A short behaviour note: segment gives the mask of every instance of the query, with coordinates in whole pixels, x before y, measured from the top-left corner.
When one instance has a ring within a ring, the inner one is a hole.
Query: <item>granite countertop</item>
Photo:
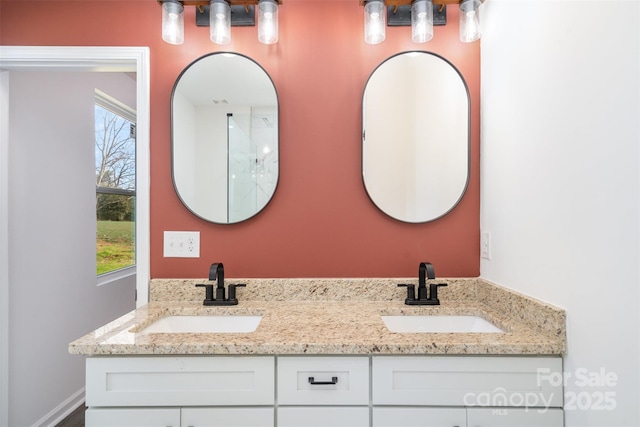
[[[202,303],[202,289],[195,290],[194,284],[203,280],[152,280],[150,291],[152,302],[121,317],[69,344],[69,353],[87,355],[191,355],[218,354],[222,355],[277,354],[434,354],[465,355],[493,354],[516,355],[561,355],[566,351],[565,314],[563,310],[479,279],[448,279],[449,287],[440,290],[441,306],[408,306],[403,303],[406,290],[392,288],[389,283],[412,283],[407,279],[323,279],[269,280],[247,279],[248,287],[238,289],[239,305],[228,307],[205,307]],[[380,315],[409,315],[440,314],[463,314],[480,316],[503,329],[505,333],[394,333],[387,330]],[[262,320],[253,333],[140,333],[143,329],[160,318],[170,315],[219,315],[223,314],[262,315]],[[227,283],[240,283],[228,279]]]

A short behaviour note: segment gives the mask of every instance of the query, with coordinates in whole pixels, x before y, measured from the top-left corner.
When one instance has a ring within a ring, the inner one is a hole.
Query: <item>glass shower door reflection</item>
[[[245,114],[228,114],[228,164],[227,189],[228,223],[240,222],[251,217],[264,208],[274,194],[278,178],[278,169],[277,128],[275,124],[277,119],[277,111],[269,108],[256,108]]]
[[[241,221],[250,217],[257,212],[256,181],[256,145],[252,142],[250,137],[241,127],[237,118],[233,116],[228,116],[228,204],[228,222],[233,223]]]

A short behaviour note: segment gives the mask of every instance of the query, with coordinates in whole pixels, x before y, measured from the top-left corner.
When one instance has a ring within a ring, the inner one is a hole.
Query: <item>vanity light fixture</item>
[[[210,26],[210,38],[213,43],[224,45],[231,43],[231,6],[224,0],[211,0],[210,5],[209,28]]]
[[[416,43],[425,43],[433,38],[433,26],[446,25],[446,5],[459,5],[460,13],[460,40],[466,43],[478,40],[481,36],[479,16],[479,7],[485,0],[360,0],[360,5],[365,7],[365,42],[369,44],[381,43],[385,37],[385,26],[411,26],[412,30],[412,40]],[[378,19],[380,8],[386,8],[386,25],[384,13]]]
[[[481,4],[481,0],[462,0],[459,6],[460,12],[459,16],[460,22],[460,41],[467,43],[475,41],[481,38],[481,34],[479,16],[479,7]]]
[[[165,42],[176,45],[181,45],[184,41],[184,7],[178,0],[165,0],[162,4],[162,37]]]
[[[414,0],[411,6],[411,17],[412,37],[413,43],[423,43],[432,39],[433,35],[433,5],[432,0]]]
[[[278,42],[278,3],[274,0],[259,0],[258,7],[258,38],[261,43],[266,44],[273,44]]]
[[[231,40],[231,26],[256,26],[256,4],[258,8],[258,38],[261,43],[268,44],[278,43],[278,6],[284,0],[157,0],[162,6],[162,36],[164,41],[171,44],[182,44],[184,40],[184,6],[195,6],[196,12],[196,26],[210,26],[210,40],[217,44],[229,44]]]
[[[386,14],[384,1],[380,0],[366,0],[364,4],[365,13],[364,16],[364,39],[367,44],[379,44],[385,40],[386,32]]]

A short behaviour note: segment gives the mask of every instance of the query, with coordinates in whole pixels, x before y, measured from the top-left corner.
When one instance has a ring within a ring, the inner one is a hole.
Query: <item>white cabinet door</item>
[[[264,405],[274,405],[275,362],[273,357],[194,356],[182,357],[152,357],[91,357],[86,360],[86,405],[92,407],[205,406]]]
[[[479,408],[467,408],[468,423],[468,427],[563,427],[564,423],[563,411],[560,409],[549,409],[545,410],[529,409]]]
[[[148,409],[98,409],[88,408],[85,413],[85,427],[92,427],[180,427],[180,422],[181,416],[179,408],[162,409],[158,408]]]
[[[530,357],[446,356],[374,356],[372,360],[372,399],[374,405],[413,405],[436,406],[457,406],[464,407],[489,405],[523,407],[527,404],[539,407],[549,406],[558,408],[562,407],[563,386],[548,380],[552,375],[562,377],[562,359],[558,357]],[[524,396],[534,396],[537,400],[533,405],[526,400]]]
[[[315,407],[301,407],[287,407],[278,409],[278,427],[369,427],[369,407],[333,407],[329,406]]]
[[[466,410],[463,408],[425,408],[393,407],[373,407],[373,427],[466,427]]]
[[[274,408],[182,408],[182,427],[274,427]]]

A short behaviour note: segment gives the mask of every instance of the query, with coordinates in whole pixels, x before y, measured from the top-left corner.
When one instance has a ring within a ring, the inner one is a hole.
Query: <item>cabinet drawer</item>
[[[279,357],[278,362],[278,400],[280,405],[369,405],[369,362],[367,357]]]
[[[405,407],[401,408],[373,407],[373,427],[465,427],[467,424],[467,415],[465,408],[417,408]]]
[[[218,427],[222,426],[227,427],[274,427],[274,408],[182,408],[182,427]]]
[[[88,408],[85,413],[85,421],[84,425],[87,427],[112,427],[116,426],[121,427],[180,427],[181,412],[179,408],[174,408],[162,409],[158,408],[150,409],[127,409],[123,408],[113,409],[100,409]]]
[[[250,405],[274,405],[274,357],[101,357],[86,359],[86,404],[91,407],[110,406],[193,406]]]
[[[472,408],[468,408],[468,427],[511,427],[515,426],[522,427],[563,427],[564,423],[564,417],[563,410],[555,408],[544,410],[520,409]]]
[[[327,406],[323,407],[287,407],[278,409],[278,427],[369,427],[369,411],[368,407],[352,407]]]
[[[550,381],[549,378],[562,378],[562,359],[554,357],[481,357],[463,356],[459,357],[419,356],[380,356],[373,358],[372,399],[374,405],[387,405],[473,406],[552,407],[561,407],[563,403],[562,385],[557,381]]]

